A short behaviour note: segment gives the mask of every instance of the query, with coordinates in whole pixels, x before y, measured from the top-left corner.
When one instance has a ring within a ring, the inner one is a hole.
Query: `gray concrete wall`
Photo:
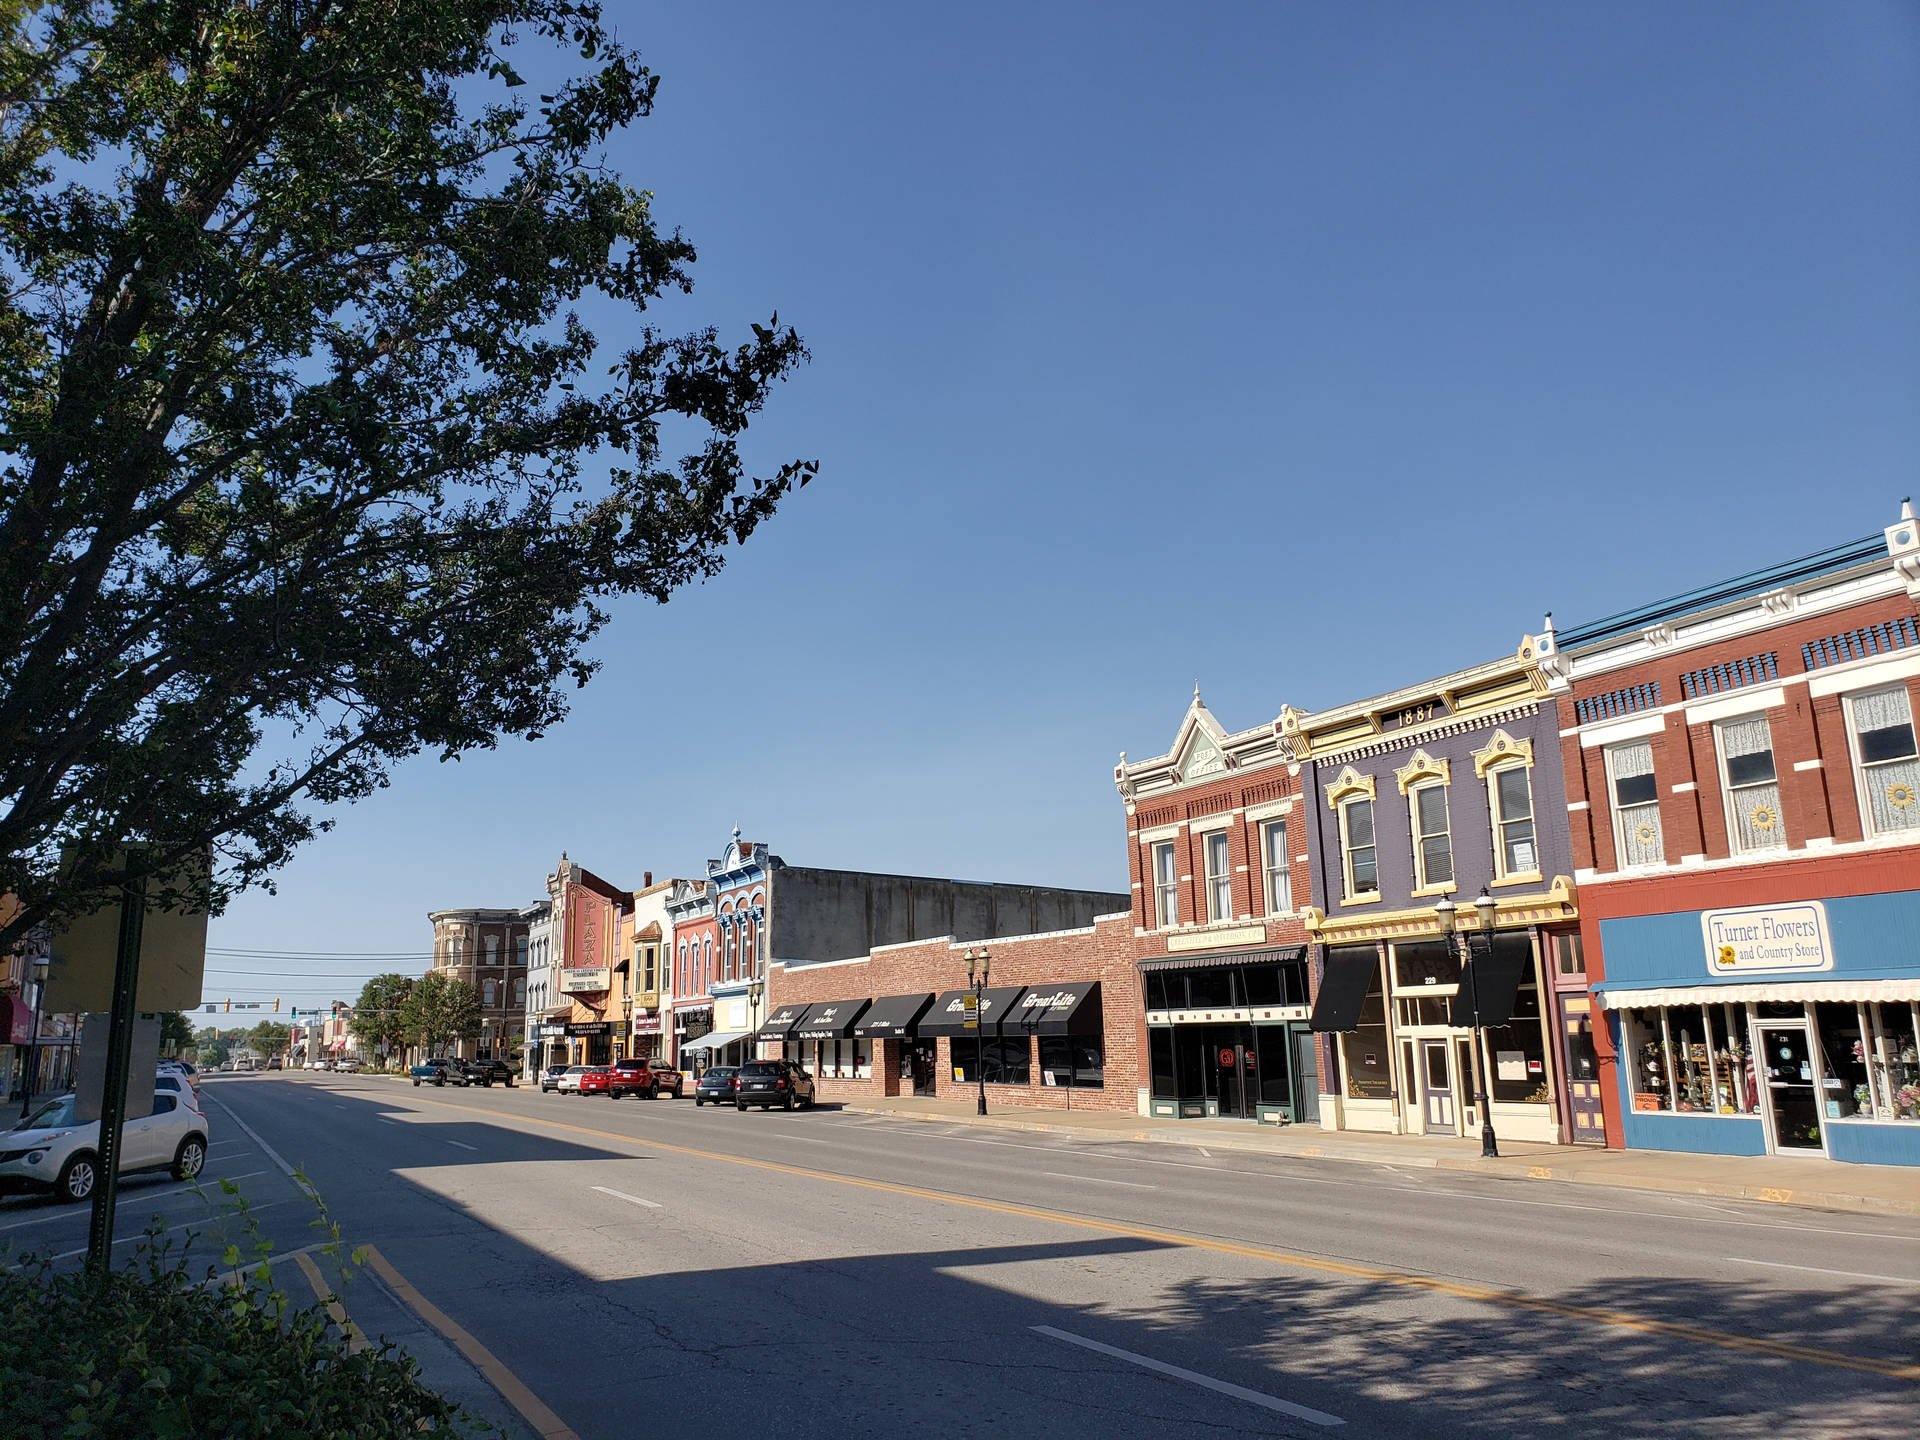
[[[784,866],[772,872],[768,905],[770,959],[805,963],[845,959],[867,954],[873,947],[943,936],[962,942],[1086,927],[1099,915],[1130,911],[1129,894]]]

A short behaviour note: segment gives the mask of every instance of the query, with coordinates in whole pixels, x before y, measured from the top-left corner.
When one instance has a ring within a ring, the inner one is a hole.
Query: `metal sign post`
[[[99,1155],[100,1173],[93,1196],[86,1267],[102,1281],[110,1271],[120,1154],[123,1138],[145,906],[146,878],[131,866],[122,894],[118,949],[111,1000],[104,1091],[101,1102]]]

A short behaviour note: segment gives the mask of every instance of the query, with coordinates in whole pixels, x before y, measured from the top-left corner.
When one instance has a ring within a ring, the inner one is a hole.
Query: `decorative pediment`
[[[1376,783],[1373,776],[1360,774],[1349,764],[1343,768],[1327,790],[1327,799],[1330,807],[1336,808],[1346,800],[1360,796],[1372,801],[1376,796]]]
[[[1424,749],[1418,749],[1413,755],[1406,766],[1396,769],[1395,776],[1399,792],[1404,796],[1414,784],[1436,778],[1443,784],[1450,784],[1450,773],[1449,762],[1445,759],[1436,759],[1428,755]]]
[[[1531,768],[1533,762],[1532,740],[1528,739],[1517,740],[1502,729],[1497,729],[1485,747],[1472,752],[1476,777],[1484,778],[1491,767],[1518,760]]]
[[[1181,760],[1180,773],[1182,780],[1188,781],[1219,773],[1229,768],[1230,762],[1214,739],[1203,732],[1197,731],[1192,737]]]

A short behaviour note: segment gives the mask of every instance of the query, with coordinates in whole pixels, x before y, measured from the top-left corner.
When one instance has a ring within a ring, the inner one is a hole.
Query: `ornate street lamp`
[[[984,946],[977,950],[971,947],[965,953],[969,985],[973,991],[975,1002],[974,1016],[976,1031],[976,1063],[978,1086],[977,1115],[984,1116],[988,1114],[984,1085],[984,1014],[983,997],[989,978],[990,955]]]
[[[33,958],[31,967],[35,988],[29,1043],[22,1069],[22,1102],[21,1119],[26,1119],[30,1113],[33,1091],[38,1080],[39,1060],[39,1026],[43,1007],[44,989],[50,968],[50,958],[44,954]]]
[[[1441,931],[1456,947],[1467,979],[1470,1004],[1473,1012],[1471,1031],[1472,1082],[1476,1090],[1475,1102],[1480,1111],[1482,1123],[1482,1158],[1498,1158],[1497,1143],[1491,1117],[1490,1084],[1485,1082],[1477,967],[1472,964],[1465,936],[1459,932],[1457,925],[1458,908],[1449,896],[1443,896],[1434,908]],[[1491,955],[1496,903],[1484,885],[1474,903],[1479,932],[1486,937],[1487,955]]]

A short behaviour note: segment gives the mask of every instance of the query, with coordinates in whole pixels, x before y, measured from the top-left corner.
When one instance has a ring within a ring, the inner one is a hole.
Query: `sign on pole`
[[[963,1029],[974,1030],[978,1028],[979,1022],[979,1001],[976,995],[970,993],[962,996]]]

